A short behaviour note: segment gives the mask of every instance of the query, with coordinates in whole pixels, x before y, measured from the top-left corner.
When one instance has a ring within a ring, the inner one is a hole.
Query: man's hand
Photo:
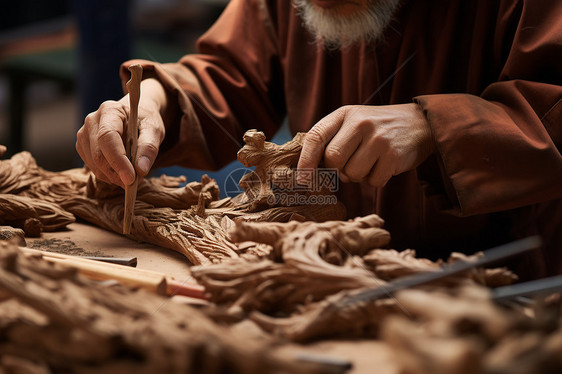
[[[325,167],[338,169],[342,182],[366,182],[375,187],[384,186],[392,176],[414,169],[426,159],[434,150],[430,127],[420,107],[414,103],[408,104],[381,106],[348,106],[342,107],[323,118],[307,133],[298,164],[298,170],[316,168],[323,158]],[[304,180],[305,172],[299,175],[299,183],[306,185],[308,181]]]
[[[135,172],[141,177],[147,176],[158,153],[159,147],[164,138],[165,130],[162,115],[163,110],[166,106],[166,93],[160,83],[153,79],[148,79],[141,82],[141,97],[139,105],[139,135],[137,153],[134,168],[126,156],[123,140],[124,127],[129,115],[129,100],[128,95],[117,101],[107,101],[101,104],[98,110],[88,115],[83,126],[77,133],[76,149],[87,167],[100,179],[123,187],[134,182]]]

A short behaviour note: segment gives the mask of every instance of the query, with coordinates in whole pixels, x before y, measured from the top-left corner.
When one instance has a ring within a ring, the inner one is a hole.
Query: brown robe
[[[232,0],[220,19],[198,42],[199,55],[186,55],[177,63],[167,65],[141,60],[147,76],[157,77],[177,99],[183,115],[175,122],[166,123],[167,133],[157,162],[159,166],[175,164],[193,168],[216,169],[234,159],[245,129],[258,128],[272,136],[286,115],[292,132],[306,131],[324,116],[341,106],[353,104],[382,105],[415,102],[422,107],[430,124],[437,151],[416,170],[393,177],[384,188],[374,189],[366,185],[350,184],[339,186],[350,217],[375,212],[386,220],[386,228],[392,233],[394,249],[415,248],[419,254],[433,258],[443,256],[451,250],[473,251],[535,233],[543,235],[546,245],[524,265],[524,278],[562,272],[562,0],[405,0],[379,42],[357,45],[345,51],[327,51],[315,44],[288,0]],[[127,65],[136,61],[125,63],[120,75],[128,80]]]

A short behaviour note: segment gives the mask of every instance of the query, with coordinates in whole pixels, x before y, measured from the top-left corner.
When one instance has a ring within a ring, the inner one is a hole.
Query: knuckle
[[[344,160],[344,155],[342,150],[340,146],[334,145],[330,145],[326,147],[324,154],[325,161],[333,165],[338,165],[342,164],[347,160]]]
[[[121,106],[120,105],[117,101],[112,100],[108,100],[103,102],[100,105],[99,110],[101,111],[117,109]]]
[[[324,145],[325,143],[325,139],[323,135],[322,130],[318,127],[312,127],[314,128],[310,129],[308,133],[306,134],[305,141],[314,145]]]
[[[339,107],[336,111],[341,114],[345,114],[349,112],[354,106],[352,105],[346,105]]]
[[[373,126],[372,127],[373,123],[369,120],[367,119],[363,119],[359,121],[357,121],[354,125],[355,129],[360,132],[362,132],[366,130],[371,130]]]
[[[157,138],[160,142],[165,138],[165,128],[162,126],[157,126],[155,129],[155,131]]]
[[[346,167],[344,170],[345,175],[351,180],[353,181],[357,181],[362,180],[365,176],[366,175],[356,168],[350,167]]]
[[[388,136],[382,135],[380,135],[376,137],[376,141],[377,145],[378,146],[382,148],[386,151],[390,151],[392,149],[391,146],[392,139]]]
[[[84,124],[86,126],[90,126],[95,123],[97,122],[97,112],[91,112],[85,117]]]
[[[77,132],[76,136],[77,140],[77,144],[82,142],[83,140],[84,142],[85,135],[85,131],[84,127],[81,127]]]
[[[106,144],[111,141],[112,137],[115,135],[115,131],[105,126],[100,126],[100,128],[97,135],[97,139],[100,145],[101,144]]]
[[[149,139],[154,139],[155,141],[162,142],[165,136],[165,130],[164,126],[160,126],[159,123],[158,119],[153,119],[155,120],[150,121],[148,129]]]
[[[157,155],[160,148],[153,143],[144,143],[143,145],[142,143],[143,153],[153,156]]]

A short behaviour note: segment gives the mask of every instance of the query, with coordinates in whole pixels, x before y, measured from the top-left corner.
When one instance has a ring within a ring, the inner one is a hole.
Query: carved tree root
[[[381,337],[393,349],[400,372],[416,374],[443,373],[467,374],[472,373],[494,374],[520,373],[553,373],[562,371],[562,361],[559,356],[562,345],[562,320],[559,309],[550,308],[534,311],[539,314],[533,319],[517,311],[498,307],[491,300],[489,290],[472,284],[453,290],[433,290],[429,292],[417,290],[407,290],[396,294],[396,300],[411,314],[409,319],[395,316],[384,321],[382,325]]]
[[[253,341],[246,336],[215,324],[197,310],[185,305],[168,301],[160,296],[142,291],[133,291],[121,286],[107,287],[80,277],[72,269],[48,263],[38,258],[25,256],[12,247],[0,243],[0,286],[3,296],[0,302],[0,327],[3,337],[0,346],[0,360],[22,372],[23,368],[33,367],[54,372],[126,372],[149,373],[165,372],[198,373],[264,373],[314,373],[319,367],[298,365],[271,353],[272,341],[265,340]]]
[[[64,228],[69,224],[75,221],[74,215],[64,210],[57,204],[27,197],[8,194],[0,194],[0,224],[6,224],[22,228],[28,236],[36,236],[40,235],[41,231],[56,231]]]
[[[244,201],[244,196],[218,201],[219,191],[216,182],[205,175],[200,182],[191,182],[182,188],[180,184],[186,181],[184,177],[177,178],[164,176],[157,179],[146,179],[139,187],[130,237],[134,239],[173,249],[183,254],[194,264],[215,263],[242,255],[246,258],[266,256],[270,248],[261,244],[238,246],[231,241],[226,230],[230,219],[258,221],[319,220],[340,219],[345,216],[345,209],[341,203],[322,205],[307,205],[290,207],[276,206],[260,211],[248,212],[249,203]],[[73,169],[58,173],[48,172],[38,167],[29,153],[21,153],[8,160],[0,161],[0,186],[9,192],[19,193],[11,200],[34,198],[47,203],[58,204],[65,210],[89,222],[121,234],[123,214],[123,192],[120,188],[97,181],[86,169]],[[257,167],[257,172],[265,173],[265,166],[285,165],[287,160],[296,160],[300,151],[299,135],[295,140],[283,146],[272,147],[270,152],[258,155],[263,165]],[[59,227],[55,216],[33,218],[30,211],[22,211],[26,220],[10,222],[24,227],[27,235],[39,235],[44,226],[47,231]],[[249,132],[246,139],[261,135]]]
[[[24,231],[22,229],[16,228],[9,226],[0,226],[0,240],[5,240],[12,241],[20,246],[26,246],[25,235]]]
[[[323,336],[345,334],[349,336],[376,333],[381,317],[397,309],[392,300],[350,306],[340,309],[333,307],[349,290],[384,287],[387,280],[418,272],[436,270],[443,262],[434,263],[424,259],[415,259],[415,251],[398,252],[394,250],[375,249],[388,245],[390,238],[388,232],[381,228],[384,222],[376,214],[348,221],[268,223],[238,222],[231,230],[231,237],[235,242],[254,241],[273,246],[272,258],[277,262],[248,263],[236,261],[217,265],[193,268],[192,273],[199,282],[204,285],[212,300],[224,307],[228,315],[240,317],[251,312],[251,318],[266,330],[293,340],[308,340]],[[448,287],[457,287],[465,283],[486,282],[487,272],[478,269],[439,284]],[[496,269],[492,279],[510,283],[513,279],[510,272]],[[458,260],[459,256],[452,256],[450,261]],[[378,277],[379,273],[385,280]]]
[[[256,310],[268,313],[280,312],[286,315],[296,312],[304,303],[319,301],[342,290],[370,287],[378,287],[385,283],[364,267],[361,259],[357,256],[372,248],[387,245],[390,239],[389,233],[379,227],[384,223],[378,216],[373,215],[345,222],[339,221],[330,221],[323,223],[301,222],[275,223],[254,223],[238,222],[231,232],[232,239],[237,242],[256,241],[273,246],[275,259],[279,263],[263,261],[255,263],[235,261],[222,264],[193,268],[192,273],[205,288],[215,302],[226,305],[232,314]]]

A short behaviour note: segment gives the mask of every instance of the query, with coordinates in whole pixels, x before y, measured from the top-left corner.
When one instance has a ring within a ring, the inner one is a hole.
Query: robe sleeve
[[[277,52],[276,36],[270,20],[268,11],[263,0],[232,0],[216,23],[197,42],[198,54],[186,55],[176,63],[160,63],[143,60],[132,60],[123,64],[120,73],[123,84],[129,79],[128,65],[139,63],[145,68],[143,78],[156,78],[163,84],[168,93],[177,100],[182,117],[165,124],[166,135],[155,164],[157,166],[178,165],[191,168],[215,170],[235,159],[237,151],[243,146],[242,136],[247,129],[258,128],[271,137],[280,125],[285,114],[281,68]]]
[[[430,189],[444,191],[450,205],[448,209],[455,214],[466,216],[510,209],[550,200],[562,198],[562,2],[554,0],[532,0],[523,2],[523,7],[513,43],[498,81],[491,84],[478,96],[466,94],[444,94],[419,96],[414,99],[422,108],[430,124],[437,151],[443,185]]]

